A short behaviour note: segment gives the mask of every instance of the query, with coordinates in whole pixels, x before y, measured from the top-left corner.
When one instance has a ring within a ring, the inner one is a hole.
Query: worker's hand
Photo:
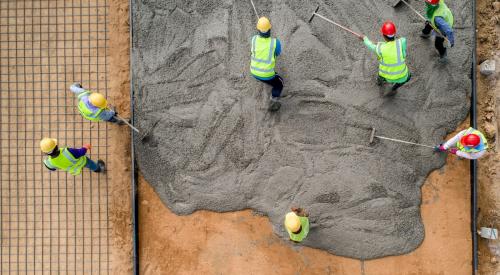
[[[457,148],[451,148],[449,151],[449,153],[456,155],[457,151],[458,151]]]
[[[358,37],[361,41],[364,41],[364,38],[367,36],[364,35],[362,35]]]
[[[437,152],[445,152],[446,150],[442,144],[439,145],[434,147],[434,151]]]
[[[430,25],[430,21],[428,20],[426,20],[425,23],[425,25]]]
[[[91,144],[85,144],[81,147],[88,149],[86,150],[90,150],[92,148]]]

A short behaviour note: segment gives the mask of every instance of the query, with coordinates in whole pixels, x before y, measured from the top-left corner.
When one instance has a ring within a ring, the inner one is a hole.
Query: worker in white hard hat
[[[117,112],[109,108],[106,99],[102,94],[84,89],[80,83],[75,83],[70,86],[70,90],[78,96],[78,109],[82,116],[86,119],[92,121],[106,121],[114,123],[121,125],[123,122],[117,118]]]
[[[81,174],[81,170],[85,167],[96,173],[105,172],[105,165],[104,161],[100,160],[96,163],[87,157],[86,154],[91,148],[91,144],[84,144],[82,148],[70,148],[66,147],[59,149],[57,140],[52,138],[43,138],[40,142],[40,150],[48,156],[43,161],[45,167],[52,171],[59,170],[64,170],[70,173],[71,175],[76,176]]]
[[[299,208],[291,208],[292,212],[287,213],[285,217],[285,228],[289,235],[291,241],[300,242],[306,238],[309,232],[309,221],[308,216],[303,209]]]
[[[281,54],[281,43],[279,39],[271,37],[271,24],[268,18],[264,17],[260,17],[257,24],[258,34],[253,36],[251,42],[251,58],[250,71],[253,77],[267,84],[272,86],[269,110],[273,112],[280,110],[281,104],[279,101],[283,88],[283,80],[275,71],[276,58]]]

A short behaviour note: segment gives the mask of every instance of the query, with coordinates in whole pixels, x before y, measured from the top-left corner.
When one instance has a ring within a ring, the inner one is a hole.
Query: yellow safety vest
[[[81,99],[85,96],[89,96],[91,93],[90,91],[86,91],[80,94],[79,93],[78,100],[79,100],[78,107],[79,111],[85,119],[93,121],[100,121],[99,116],[100,114],[104,109],[99,108],[98,110],[94,112],[87,107],[87,104]]]
[[[488,145],[487,140],[483,134],[479,131],[471,127],[467,129],[467,130],[464,134],[464,136],[470,134],[475,134],[479,136],[481,141],[479,145],[475,147],[472,148],[463,146],[459,140],[456,145],[457,149],[463,152],[471,153],[475,153],[483,151],[488,149]]]
[[[275,51],[277,42],[275,38],[270,37],[266,38],[256,35],[252,37],[251,58],[250,70],[253,75],[258,77],[265,78],[273,77],[276,73],[275,72]]]
[[[434,28],[438,29],[436,25],[435,24],[435,17],[441,17],[451,26],[449,27],[453,27],[454,22],[454,18],[452,13],[445,3],[444,0],[442,0],[439,2],[439,6],[438,8],[434,13],[430,21],[430,22]]]
[[[291,240],[293,241],[300,242],[307,237],[309,230],[309,219],[306,217],[300,217],[299,215],[299,219],[301,223],[301,231],[297,234],[294,233],[290,231],[285,227],[288,233]]]
[[[377,44],[376,51],[378,57],[379,63],[379,75],[388,81],[392,81],[404,78],[408,76],[408,68],[405,62],[405,58],[403,53],[402,40],[406,38],[401,38],[393,41],[387,42],[380,42]]]
[[[54,169],[58,169],[68,171],[71,175],[76,176],[81,174],[81,169],[85,166],[87,162],[87,157],[83,156],[77,159],[72,155],[67,148],[60,149],[60,153],[57,157],[53,158],[49,156],[49,157],[43,160],[44,164],[48,167]]]

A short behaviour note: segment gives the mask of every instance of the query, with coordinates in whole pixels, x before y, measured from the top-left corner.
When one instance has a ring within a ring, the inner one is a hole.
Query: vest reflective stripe
[[[449,27],[453,27],[454,22],[454,18],[452,13],[445,3],[444,0],[442,0],[439,2],[439,6],[438,8],[434,13],[430,21],[433,27],[437,29],[438,29],[436,25],[435,24],[435,17],[441,17],[451,26]]]
[[[287,229],[286,229],[288,233],[291,240],[293,241],[300,242],[307,237],[309,230],[309,219],[306,217],[300,217],[299,215],[299,217],[301,224],[301,231],[297,234],[293,233]]]
[[[381,42],[377,44],[376,50],[379,62],[379,75],[384,78],[388,80],[395,80],[403,78],[408,75],[408,69],[405,63],[405,59],[403,55],[402,42],[401,38],[394,41],[388,42]]]
[[[77,159],[71,154],[67,148],[63,148],[65,149],[60,149],[60,154],[55,158],[49,157],[43,161],[48,167],[68,171],[71,175],[76,176],[80,174],[82,169],[87,163],[87,158],[84,156]]]
[[[467,129],[467,130],[464,134],[464,136],[470,134],[475,134],[479,136],[481,141],[479,145],[475,147],[471,148],[463,146],[459,140],[456,145],[457,149],[463,152],[472,153],[477,153],[485,150],[488,149],[488,145],[487,140],[481,132],[471,127]]]
[[[264,78],[271,77],[275,75],[275,59],[276,39],[272,38],[265,38],[255,35],[252,39],[252,45],[251,54],[252,52],[250,70],[253,75]]]
[[[104,110],[99,108],[98,111],[95,112],[89,109],[87,105],[83,100],[82,98],[91,94],[91,92],[89,91],[85,91],[78,96],[79,103],[78,104],[78,108],[83,117],[88,120],[95,121],[100,121],[99,117],[100,113]]]

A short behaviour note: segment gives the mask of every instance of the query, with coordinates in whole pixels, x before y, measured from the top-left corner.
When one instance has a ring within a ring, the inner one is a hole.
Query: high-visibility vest
[[[487,149],[488,149],[488,145],[487,140],[483,134],[479,131],[471,127],[466,130],[466,131],[463,136],[470,134],[475,134],[479,136],[481,141],[480,140],[480,144],[475,147],[471,148],[469,147],[463,146],[459,140],[456,145],[457,149],[463,152],[471,153],[475,153],[483,151]]]
[[[376,51],[378,57],[379,63],[379,75],[389,81],[392,80],[397,80],[408,76],[408,68],[405,62],[405,58],[403,52],[402,41],[406,38],[401,38],[393,41],[385,42],[380,42],[377,44]]]
[[[451,26],[449,27],[453,27],[454,22],[454,18],[452,13],[445,3],[444,0],[440,0],[438,9],[435,11],[430,21],[430,22],[434,28],[438,29],[436,25],[435,24],[435,17],[441,17]]]
[[[63,149],[60,149],[60,153],[57,157],[53,158],[49,156],[49,157],[43,160],[44,164],[48,167],[54,169],[58,169],[68,171],[71,175],[75,176],[80,175],[82,168],[87,164],[87,157],[83,156],[79,158],[75,158],[69,151],[67,147]]]
[[[251,74],[258,77],[265,78],[273,77],[276,73],[275,72],[275,53],[277,41],[275,38],[268,37],[268,38],[261,37],[260,35],[256,35],[252,37],[251,56],[251,63],[250,68]]]
[[[288,233],[291,240],[296,242],[300,242],[304,239],[305,239],[308,234],[309,230],[309,220],[307,217],[303,217],[299,216],[299,219],[301,223],[301,231],[297,234],[294,233],[290,231],[285,227]]]
[[[79,104],[78,102],[78,108],[83,117],[88,120],[95,121],[100,121],[99,117],[100,113],[105,109],[98,108],[96,112],[88,108],[87,104],[82,100],[83,97],[88,96],[92,93],[90,91],[86,91],[78,95]]]

